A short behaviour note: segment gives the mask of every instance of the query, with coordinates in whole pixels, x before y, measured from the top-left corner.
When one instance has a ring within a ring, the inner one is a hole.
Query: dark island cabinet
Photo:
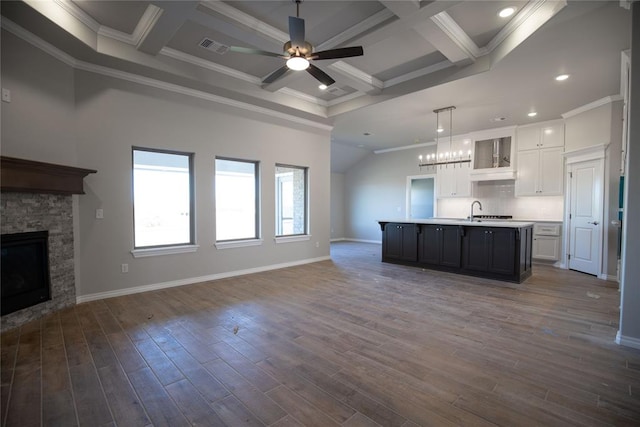
[[[417,241],[418,225],[409,223],[381,223],[381,227],[383,232],[383,261],[417,262]]]
[[[508,228],[467,227],[464,239],[463,268],[467,270],[497,274],[510,276],[514,275],[518,264],[517,251],[517,236],[519,230]]]
[[[379,221],[382,231],[382,261],[419,267],[520,283],[533,274],[531,265],[533,226],[528,224],[509,226],[494,226],[455,224],[386,222]]]
[[[463,226],[432,225],[428,224],[419,224],[418,245],[418,263],[436,266],[459,268],[461,264],[461,242],[463,230]]]

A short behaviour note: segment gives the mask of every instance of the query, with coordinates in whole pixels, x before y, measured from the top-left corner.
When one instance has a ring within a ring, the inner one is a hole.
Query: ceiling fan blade
[[[252,48],[234,46],[230,46],[228,51],[239,53],[247,54],[251,54],[267,56],[283,58],[286,57],[281,54],[275,53]]]
[[[303,47],[305,43],[305,23],[304,19],[296,17],[289,16],[289,31],[290,39],[292,47],[297,47],[295,46]]]
[[[309,63],[309,67],[305,70],[323,84],[327,86],[329,86],[336,82],[327,74],[321,70],[317,67]]]
[[[262,82],[264,84],[269,84],[275,81],[279,78],[286,74],[288,71],[292,71],[285,65],[284,66],[278,69],[265,78]]]
[[[359,56],[363,56],[363,50],[362,46],[358,46],[354,47],[349,47],[333,49],[323,51],[315,52],[308,57],[308,59],[317,60],[332,59],[352,57]]]

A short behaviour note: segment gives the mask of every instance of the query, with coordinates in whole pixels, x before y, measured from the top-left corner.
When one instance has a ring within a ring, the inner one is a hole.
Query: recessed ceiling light
[[[444,129],[443,128],[439,128],[438,127],[437,132],[440,133],[444,132]]]
[[[513,7],[508,7],[499,11],[498,16],[502,18],[505,18],[510,16],[515,12],[515,8]]]
[[[569,75],[567,74],[562,74],[555,77],[555,80],[559,81],[563,81],[568,79],[569,77]]]
[[[325,90],[329,87],[328,86],[324,84],[321,84],[317,87],[321,90]]]
[[[372,134],[368,132],[364,132],[363,134],[364,136],[368,136],[372,135]]]
[[[527,115],[530,117],[535,117],[537,114],[537,112],[529,112]]]

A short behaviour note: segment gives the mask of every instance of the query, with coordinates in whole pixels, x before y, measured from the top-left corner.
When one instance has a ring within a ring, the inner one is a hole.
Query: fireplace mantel
[[[1,192],[17,192],[63,194],[84,194],[83,185],[83,180],[88,174],[97,172],[96,170],[73,167],[8,157],[0,155],[0,170],[1,174],[0,187]]]

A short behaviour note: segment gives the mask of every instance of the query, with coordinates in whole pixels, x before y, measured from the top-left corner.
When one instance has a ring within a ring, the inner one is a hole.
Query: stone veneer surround
[[[75,304],[76,300],[74,268],[74,243],[71,195],[42,194],[3,192],[0,197],[0,233],[5,234],[49,230],[49,260],[51,287],[51,300],[15,312],[1,317],[1,331],[12,329],[46,314]]]

